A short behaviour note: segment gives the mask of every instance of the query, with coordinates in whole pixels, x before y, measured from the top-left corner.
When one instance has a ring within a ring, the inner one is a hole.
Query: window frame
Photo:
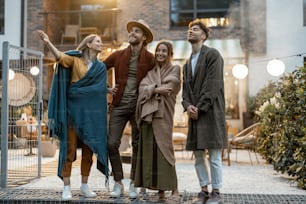
[[[229,26],[228,21],[229,23],[229,19],[227,15],[230,8],[231,3],[232,3],[236,2],[240,4],[240,0],[227,0],[229,5],[227,8],[216,8],[202,9],[204,8],[198,9],[197,6],[197,2],[200,1],[204,1],[202,0],[194,0],[192,1],[193,5],[193,9],[185,9],[179,8],[175,9],[171,6],[176,2],[180,0],[170,0],[169,3],[170,3],[169,8],[169,14],[170,28],[179,30],[183,28],[185,29],[188,24],[184,24],[184,22],[179,20],[178,20],[176,24],[180,24],[181,21],[183,25],[174,25],[172,21],[172,16],[173,14],[177,14],[179,19],[181,13],[182,14],[192,14],[192,19],[185,20],[189,22],[199,17],[200,14],[207,14],[211,13],[212,14],[223,13],[223,17],[219,16],[218,18],[214,18],[214,20],[224,18],[223,22],[224,20],[228,23],[223,25],[219,26],[212,26],[208,25],[208,27],[215,28],[225,28]],[[217,0],[205,0],[214,2]],[[207,18],[200,18],[203,19],[209,19]]]
[[[306,24],[306,0],[303,0],[303,25],[305,28]]]
[[[3,35],[5,32],[5,2],[4,0],[0,0],[0,35]]]

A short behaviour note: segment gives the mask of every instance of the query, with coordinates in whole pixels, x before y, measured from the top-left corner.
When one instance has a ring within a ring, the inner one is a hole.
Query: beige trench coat
[[[139,126],[142,119],[143,121],[152,122],[153,130],[157,145],[166,159],[171,165],[175,165],[175,160],[172,139],[173,127],[173,123],[174,109],[176,101],[176,96],[180,90],[181,85],[180,74],[180,67],[177,65],[173,65],[169,63],[160,68],[158,64],[153,68],[141,82],[139,88],[139,93],[137,105],[136,118]],[[168,96],[158,95],[154,94],[154,89],[161,86],[172,88],[172,93]]]

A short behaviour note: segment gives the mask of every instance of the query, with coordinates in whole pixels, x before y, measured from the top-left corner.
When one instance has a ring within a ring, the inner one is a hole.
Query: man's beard
[[[195,44],[196,43],[200,41],[196,39],[195,39],[187,39],[191,44]]]
[[[128,43],[131,45],[138,45],[142,42],[136,41],[133,41]]]
[[[134,45],[138,45],[142,42],[138,41],[140,40],[136,38],[132,39],[130,40],[129,38],[128,40],[129,44]]]

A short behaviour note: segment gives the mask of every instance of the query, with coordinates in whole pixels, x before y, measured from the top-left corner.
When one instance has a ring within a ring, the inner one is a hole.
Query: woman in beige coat
[[[177,65],[172,65],[171,61],[173,56],[173,51],[172,44],[167,41],[162,41],[157,44],[155,52],[156,65],[141,82],[139,88],[139,92],[136,116],[140,132],[140,140],[137,160],[135,180],[135,186],[156,190],[158,190],[158,195],[160,200],[165,200],[165,191],[172,191],[172,195],[178,195],[177,186],[177,177],[175,167],[175,160],[172,140],[174,108],[176,101],[176,96],[180,90],[181,85],[180,76],[180,67]]]

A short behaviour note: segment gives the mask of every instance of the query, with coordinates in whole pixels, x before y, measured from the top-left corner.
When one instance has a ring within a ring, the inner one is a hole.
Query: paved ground
[[[238,150],[237,161],[236,160],[236,150],[233,150],[231,154],[231,166],[228,166],[225,160],[223,164],[223,184],[222,193],[235,193],[258,194],[291,194],[306,195],[306,191],[297,188],[290,178],[274,171],[272,165],[267,164],[262,160],[257,163],[253,153],[251,154],[254,165],[250,165],[250,160],[247,151],[243,150]],[[177,162],[176,167],[178,178],[178,187],[180,192],[198,192],[200,188],[198,183],[196,174],[190,152],[176,152]],[[55,175],[35,180],[28,184],[20,187],[21,188],[54,189],[62,189],[62,181]],[[106,191],[104,176],[96,169],[94,163],[89,180],[89,185],[94,189],[100,191]],[[78,167],[72,169],[72,189],[79,189],[81,179]],[[128,178],[130,168],[130,164],[124,164],[125,177]],[[129,179],[124,179],[125,188],[128,189]],[[111,176],[110,179],[110,187],[113,187],[113,181]]]
[[[241,150],[238,151],[238,157],[236,162],[236,149],[231,152],[231,166],[227,166],[227,162],[224,160],[223,171],[223,187],[221,191],[223,193],[224,203],[287,203],[306,204],[306,191],[297,188],[290,178],[284,175],[278,173],[273,170],[273,166],[267,164],[262,160],[257,163],[253,153],[252,155],[253,165],[250,164],[250,160],[247,151]],[[60,202],[60,197],[62,186],[62,181],[55,175],[45,177],[35,180],[30,183],[13,189],[9,189],[9,192],[0,190],[0,200],[5,200],[9,194],[14,195],[17,199],[20,195],[30,198],[35,198],[35,195],[39,199],[46,196],[45,202],[49,198],[53,196],[53,201]],[[178,178],[178,187],[182,198],[171,203],[191,203],[192,199],[200,189],[194,168],[190,152],[176,152],[177,162],[176,167]],[[148,198],[146,201],[145,196],[135,201],[130,201],[125,197],[115,200],[110,199],[108,190],[105,186],[105,180],[103,175],[96,169],[94,163],[89,180],[89,184],[92,189],[98,193],[98,198],[91,202],[98,203],[150,203],[154,196],[154,191],[148,191]],[[78,196],[80,182],[79,167],[74,167],[72,173],[72,179],[71,183],[75,201],[80,202],[85,201]],[[124,164],[125,177],[128,178],[130,168],[130,164]],[[129,179],[124,179],[124,186],[127,191],[129,184]],[[113,181],[111,176],[110,181],[110,189],[113,185]],[[46,195],[46,189],[48,193]]]
[[[0,191],[0,203],[33,204],[40,204],[69,203],[88,203],[95,204],[114,203],[121,204],[125,203],[142,204],[164,203],[179,204],[191,204],[193,199],[197,195],[194,193],[184,193],[176,199],[169,198],[164,202],[158,202],[154,193],[148,193],[144,196],[140,195],[138,199],[131,200],[126,196],[117,199],[113,199],[109,198],[108,193],[101,191],[97,192],[97,197],[92,199],[85,198],[79,195],[79,190],[72,190],[73,198],[71,201],[61,201],[61,191],[57,190],[33,189],[19,189],[17,190]],[[285,195],[257,194],[223,194],[223,200],[222,204],[305,204],[306,200],[305,196],[301,195]]]

